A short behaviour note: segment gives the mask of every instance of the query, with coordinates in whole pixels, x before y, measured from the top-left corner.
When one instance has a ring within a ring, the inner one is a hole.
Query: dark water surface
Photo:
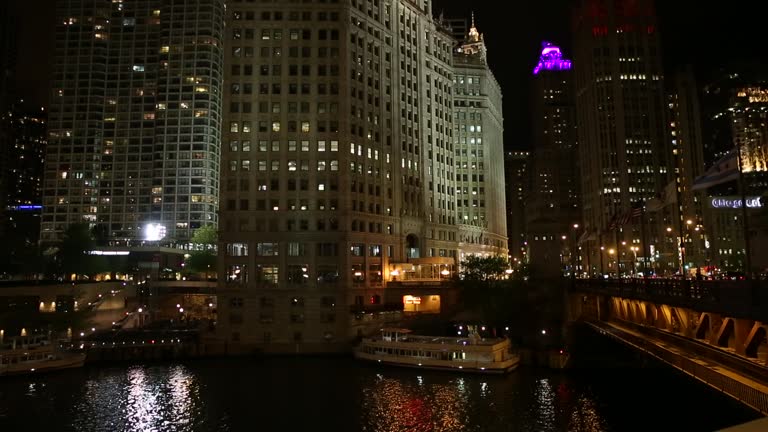
[[[164,363],[92,367],[37,376],[0,379],[0,431],[360,431],[383,432],[410,431],[670,431],[710,431],[757,418],[757,414],[700,384],[665,368],[611,367],[563,372],[524,367],[506,376],[463,375],[387,367],[359,362],[347,357],[300,358],[286,357],[261,359],[241,358]]]

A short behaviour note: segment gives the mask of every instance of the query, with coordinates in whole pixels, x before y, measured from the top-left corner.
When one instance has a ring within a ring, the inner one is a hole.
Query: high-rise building
[[[526,229],[526,201],[528,197],[529,179],[530,151],[507,151],[504,156],[505,168],[505,178],[506,184],[505,188],[509,253],[513,264],[528,262],[528,253]]]
[[[571,61],[564,58],[559,47],[544,41],[539,60],[533,71],[534,79],[531,109],[533,132],[533,142],[531,162],[529,169],[530,183],[529,197],[525,213],[532,276],[556,276],[570,271],[571,266],[580,265],[574,261],[580,229],[581,215],[579,188],[574,101]]]
[[[762,68],[749,65],[740,65],[731,68],[717,79],[705,86],[703,97],[705,110],[704,127],[711,146],[708,150],[716,151],[720,156],[693,187],[702,192],[704,220],[703,232],[710,244],[706,258],[713,265],[725,270],[746,271],[748,262],[754,271],[763,268],[761,259],[766,232],[762,196],[768,185],[768,147],[765,140],[768,129],[766,125],[768,116],[768,87]],[[745,210],[742,201],[742,185],[744,189]],[[744,172],[739,177],[739,167]]]
[[[40,206],[42,199],[42,183],[43,167],[47,135],[46,120],[47,116],[44,110],[25,111],[21,104],[14,106],[10,113],[11,139],[9,151],[10,158],[13,162],[2,175],[6,177],[8,183],[7,206]]]
[[[582,252],[592,271],[611,272],[625,274],[633,264],[635,247],[639,257],[658,254],[658,260],[675,261],[676,240],[666,233],[666,223],[674,219],[669,208],[656,212],[646,212],[645,224],[632,217],[634,208],[642,207],[646,201],[662,191],[673,178],[673,163],[666,123],[667,112],[659,33],[652,0],[582,0],[575,11],[574,21],[576,101],[583,222],[591,237],[588,242],[582,244]],[[607,261],[603,270],[594,264]],[[615,248],[614,254],[604,254]]]
[[[438,285],[420,286],[421,281],[439,282],[456,273],[460,254],[454,126],[454,38],[431,14],[430,0],[326,2],[237,2],[228,9],[222,165],[218,333],[231,349],[259,346],[265,349],[309,351],[330,350],[405,311],[436,311],[450,306],[451,294]],[[492,112],[474,125],[500,121],[500,113]],[[478,94],[464,97],[482,103],[496,96]],[[492,108],[476,106],[479,113]],[[474,138],[486,133],[475,129]],[[488,142],[498,144],[493,134]]]
[[[674,229],[678,232],[682,232],[682,243],[685,247],[681,256],[689,269],[706,265],[708,245],[704,228],[704,216],[706,195],[693,190],[693,182],[704,173],[704,151],[699,100],[699,90],[694,74],[689,66],[676,72],[672,78],[670,91],[668,96],[669,118],[669,129],[676,184],[678,193],[676,198],[677,216]]]
[[[223,0],[148,0],[126,1],[98,0],[59,0],[56,5],[57,26],[49,120],[49,143],[46,157],[41,242],[56,241],[69,224],[83,222],[102,226],[112,244],[134,244],[151,231],[154,240],[172,243],[185,243],[197,227],[217,223],[223,57],[224,5]]]
[[[702,117],[702,126],[705,152],[704,157],[705,166],[709,167],[734,149],[733,120],[731,111],[733,99],[741,89],[759,87],[768,88],[768,73],[764,65],[748,62],[730,64],[703,78],[704,83],[700,98]]]
[[[446,156],[455,160],[456,184],[456,200],[459,230],[459,247],[461,261],[468,255],[507,255],[507,223],[505,212],[505,194],[502,103],[501,89],[487,63],[485,43],[474,22],[474,17],[469,32],[454,53],[453,132],[453,153],[449,151]]]
[[[1,2],[0,7],[0,235],[6,228],[7,217],[5,213],[10,179],[6,174],[8,167],[12,165],[10,151],[12,145],[11,126],[11,112],[10,107],[13,96],[11,90],[15,67],[16,42],[14,21],[11,12],[11,2]]]

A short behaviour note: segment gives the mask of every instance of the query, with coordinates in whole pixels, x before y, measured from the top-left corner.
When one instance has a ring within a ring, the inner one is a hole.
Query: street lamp
[[[604,277],[604,268],[603,253],[605,249],[605,247],[604,246],[600,246],[600,269],[601,277]]]
[[[633,253],[633,261],[632,263],[633,275],[636,276],[636,269],[637,251],[640,249],[636,246],[631,246],[630,249]]]
[[[612,259],[614,257],[612,257],[615,252],[616,251],[612,248],[608,250],[608,252]],[[619,276],[618,271],[618,262],[617,265],[617,277]],[[610,267],[610,259],[609,261],[609,269]]]

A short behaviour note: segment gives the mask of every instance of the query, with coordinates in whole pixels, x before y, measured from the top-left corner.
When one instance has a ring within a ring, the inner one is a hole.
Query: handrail
[[[682,371],[760,412],[764,415],[768,415],[768,394],[698,363],[689,358],[666,349],[644,338],[624,332],[619,335],[612,329],[608,329],[596,323],[587,323],[595,328],[623,342],[633,346]]]
[[[588,292],[612,296],[657,302],[684,307],[699,311],[724,312],[735,318],[743,318],[764,321],[768,321],[768,282],[760,280],[747,281],[658,279],[575,279],[571,290],[579,292]]]

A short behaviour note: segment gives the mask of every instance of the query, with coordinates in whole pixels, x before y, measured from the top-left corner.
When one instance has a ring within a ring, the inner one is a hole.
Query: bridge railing
[[[768,415],[768,394],[749,385],[715,371],[682,355],[670,351],[642,337],[623,332],[620,337],[665,362],[725,393],[745,404],[759,411],[764,415]]]
[[[649,278],[627,278],[623,279],[575,279],[572,290],[583,292],[590,292],[625,298],[651,301],[690,308],[695,310],[717,312],[726,312],[735,317],[768,321],[768,282],[761,280],[743,281],[721,280],[692,280]]]

